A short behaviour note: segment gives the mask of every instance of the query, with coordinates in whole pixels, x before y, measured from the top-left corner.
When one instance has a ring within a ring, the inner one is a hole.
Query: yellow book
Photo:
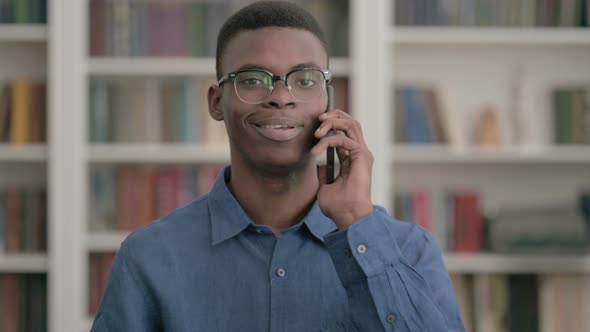
[[[15,144],[19,144],[28,143],[30,140],[30,129],[31,93],[31,82],[26,80],[18,80],[13,82],[12,90],[11,127],[12,125],[10,141]]]

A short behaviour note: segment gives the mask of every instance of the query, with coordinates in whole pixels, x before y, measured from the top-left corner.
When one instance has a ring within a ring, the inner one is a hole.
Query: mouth
[[[270,140],[279,142],[283,142],[291,140],[295,137],[303,130],[303,126],[292,121],[286,121],[275,120],[271,121],[263,121],[252,123],[254,127],[261,135]]]

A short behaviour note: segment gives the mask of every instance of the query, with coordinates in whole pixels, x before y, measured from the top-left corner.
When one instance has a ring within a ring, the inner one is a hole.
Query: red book
[[[455,213],[454,236],[454,249],[458,252],[476,252],[481,251],[482,243],[483,220],[480,212],[479,195],[475,192],[461,192],[455,194],[454,215]]]
[[[136,194],[139,200],[137,214],[139,217],[137,228],[142,227],[152,222],[157,218],[156,201],[156,189],[158,173],[157,169],[153,167],[142,167],[138,173],[140,178],[136,187]]]
[[[182,204],[182,171],[176,167],[168,167],[160,169],[158,176],[157,195],[157,209],[158,217],[162,217],[177,208]]]
[[[0,276],[0,299],[0,309],[2,309],[2,319],[0,319],[0,331],[5,332],[18,332],[19,308],[19,276],[15,274],[4,274]]]
[[[419,190],[414,193],[413,206],[414,213],[415,217],[415,223],[416,223],[432,233],[433,231],[432,218],[430,209],[431,205],[431,198],[429,192],[423,190]]]
[[[90,56],[102,56],[106,55],[105,44],[106,18],[105,13],[107,9],[107,5],[105,0],[91,0],[89,8],[90,24]]]
[[[133,223],[134,213],[132,204],[133,204],[134,187],[133,189],[134,182],[133,179],[135,168],[130,166],[123,166],[116,170],[116,188],[117,192],[116,196],[118,199],[116,209],[116,229],[123,231],[131,231],[133,228]]]
[[[100,299],[102,299],[108,283],[108,279],[111,269],[114,258],[116,253],[101,253],[99,260],[100,265],[99,286],[99,291]]]

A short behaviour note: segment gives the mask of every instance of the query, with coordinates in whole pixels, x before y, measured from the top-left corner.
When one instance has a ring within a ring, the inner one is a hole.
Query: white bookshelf
[[[450,44],[467,46],[472,45],[502,46],[536,46],[543,45],[566,46],[586,46],[590,45],[590,29],[584,28],[528,28],[520,27],[509,28],[475,27],[458,28],[452,27],[398,27],[389,29],[388,36],[390,43],[396,44],[400,46],[409,45],[450,45]]]
[[[8,41],[15,42],[43,42],[47,41],[48,37],[48,29],[43,25],[35,24],[21,24],[17,25],[11,24],[0,24],[0,42],[4,42]]]
[[[122,243],[129,234],[128,232],[89,232],[86,238],[86,249],[90,252],[96,253],[103,252],[113,252],[117,251],[120,247]]]
[[[450,273],[469,274],[480,274],[484,273],[497,274],[545,273],[590,273],[590,256],[584,255],[577,256],[573,255],[522,255],[492,254],[482,253],[480,254],[448,254],[444,255],[445,264]]]
[[[88,155],[87,157],[90,162],[111,163],[213,163],[225,163],[229,162],[229,147],[222,145],[188,144],[126,144],[119,143],[115,144],[90,144],[88,148]]]
[[[0,273],[45,273],[49,271],[49,262],[47,254],[38,254],[20,253],[18,254],[0,254]]]
[[[215,58],[195,58],[189,59],[185,58],[165,57],[148,57],[116,58],[90,57],[87,65],[89,74],[97,76],[199,76],[215,76]],[[331,59],[330,67],[335,76],[346,76],[349,71],[349,64],[347,59],[339,58]]]
[[[0,144],[0,162],[43,162],[47,161],[48,157],[47,146],[44,144],[29,144],[17,145],[2,143],[4,144]]]
[[[49,87],[52,79],[48,77],[48,71],[51,70],[48,58],[48,51],[53,46],[50,42],[50,28],[44,24],[0,24],[0,85],[6,84],[16,79],[41,80],[46,80],[48,84],[47,98],[52,97]],[[7,188],[19,190],[32,190],[49,189],[47,170],[51,167],[51,163],[48,152],[50,143],[44,144],[28,144],[16,145],[8,143],[0,143],[0,190]],[[0,257],[0,273],[21,274],[36,273],[51,274],[57,271],[51,261],[55,254],[49,234],[50,230],[53,225],[53,220],[49,214],[47,219],[48,241],[47,251],[42,253],[31,253],[19,252],[11,253],[1,252]],[[53,292],[48,278],[47,290],[48,299],[47,303],[49,316],[50,307],[59,303]],[[51,117],[52,110],[48,103],[47,112],[47,118]]]
[[[502,163],[509,164],[585,164],[590,163],[590,146],[585,145],[569,146],[561,146],[557,145],[549,146],[541,146],[525,147],[517,146],[463,147],[454,147],[446,145],[426,144],[396,144],[392,149],[391,155],[393,163],[421,163],[425,164],[454,163],[476,163],[483,164],[487,163],[492,164]]]

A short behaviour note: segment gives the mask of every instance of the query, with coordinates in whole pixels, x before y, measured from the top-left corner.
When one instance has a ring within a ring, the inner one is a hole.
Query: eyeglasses
[[[291,71],[284,75],[275,75],[268,71],[261,69],[245,69],[232,72],[223,77],[218,82],[219,87],[229,80],[233,80],[235,92],[241,101],[248,104],[260,104],[271,94],[277,81],[281,80],[284,82],[290,93],[296,100],[303,102],[311,102],[320,96],[326,87],[326,83],[330,81],[332,76],[331,72],[313,68],[299,68]]]

